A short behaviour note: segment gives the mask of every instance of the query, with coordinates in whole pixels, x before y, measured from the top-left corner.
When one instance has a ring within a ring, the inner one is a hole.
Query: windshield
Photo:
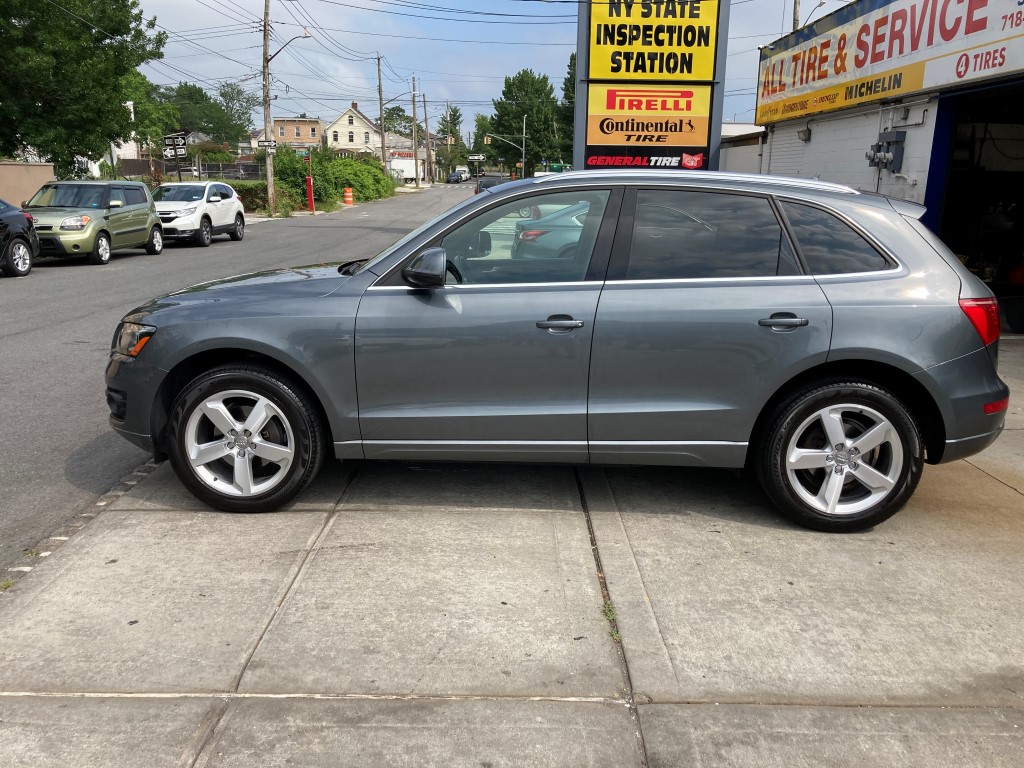
[[[441,220],[475,202],[479,198],[473,197],[469,198],[436,216],[389,246],[361,266],[354,274],[359,274],[369,269],[414,239]]]
[[[153,192],[153,197],[155,201],[180,202],[190,202],[203,200],[205,187],[202,185],[162,185]]]
[[[28,207],[100,208],[105,206],[106,187],[93,184],[49,184],[44,186],[29,200]]]

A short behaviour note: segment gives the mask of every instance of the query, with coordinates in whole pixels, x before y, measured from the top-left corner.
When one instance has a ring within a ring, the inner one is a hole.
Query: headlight
[[[113,351],[129,357],[136,358],[157,330],[155,327],[132,323],[121,323],[118,328],[113,340]]]
[[[87,215],[68,217],[61,222],[60,229],[65,230],[81,230],[85,228],[92,219]]]
[[[189,216],[195,213],[198,207],[192,207],[178,210],[173,212],[174,218]]]

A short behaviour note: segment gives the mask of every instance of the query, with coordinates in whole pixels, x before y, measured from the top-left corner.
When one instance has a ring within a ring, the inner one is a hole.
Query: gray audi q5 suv
[[[920,221],[923,207],[815,181],[712,173],[591,171],[518,181],[468,199],[370,259],[232,278],[163,296],[127,314],[116,331],[106,375],[111,425],[130,441],[170,460],[181,482],[202,501],[225,511],[267,511],[286,503],[314,477],[327,454],[342,459],[452,460],[750,467],[775,505],[794,522],[825,531],[853,531],[877,524],[904,506],[920,480],[923,465],[968,457],[992,443],[1002,430],[1009,392],[997,374],[998,306],[991,294]],[[521,227],[524,215],[546,220],[569,207],[581,212],[573,245],[547,257],[513,258],[517,237],[543,238],[542,227]]]

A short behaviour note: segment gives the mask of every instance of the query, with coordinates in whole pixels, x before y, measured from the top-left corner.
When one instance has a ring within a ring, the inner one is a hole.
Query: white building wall
[[[863,191],[877,192],[920,203],[924,201],[929,165],[934,137],[934,120],[937,104],[932,98],[893,105],[878,105],[776,124],[769,132],[768,143],[764,151],[764,172],[769,174],[811,178],[841,183]],[[906,132],[903,166],[899,174],[870,166],[865,154],[878,140],[879,132],[901,129]],[[797,134],[804,129],[810,129],[810,140],[804,143]]]
[[[755,145],[739,146],[730,146],[724,143],[721,146],[719,167],[722,172],[749,173],[756,174],[760,172],[759,146]]]

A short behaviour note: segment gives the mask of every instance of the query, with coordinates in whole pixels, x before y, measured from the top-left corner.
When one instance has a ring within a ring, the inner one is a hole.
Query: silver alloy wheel
[[[163,249],[162,235],[160,230],[154,227],[151,237],[151,242],[154,250],[159,252]]]
[[[877,504],[894,489],[904,468],[904,448],[898,432],[892,423],[877,410],[859,404],[837,404],[822,408],[805,419],[793,433],[785,452],[785,467],[790,486],[801,500],[816,511],[833,516],[855,515]]]
[[[20,240],[16,240],[11,246],[10,257],[10,263],[17,274],[24,274],[31,268],[31,253],[27,245]]]
[[[229,390],[215,393],[201,402],[192,412],[184,430],[184,451],[196,476],[209,488],[221,494],[237,497],[251,497],[268,492],[284,481],[294,458],[296,441],[292,427],[284,413],[268,398],[248,390]]]
[[[237,239],[241,240],[244,235],[244,219],[240,216],[236,216],[235,221],[235,232]]]
[[[208,219],[204,218],[201,222],[200,227],[200,238],[203,244],[209,244],[212,239],[212,225]]]
[[[103,263],[109,261],[111,251],[109,240],[105,237],[98,235],[95,246],[98,260]]]

